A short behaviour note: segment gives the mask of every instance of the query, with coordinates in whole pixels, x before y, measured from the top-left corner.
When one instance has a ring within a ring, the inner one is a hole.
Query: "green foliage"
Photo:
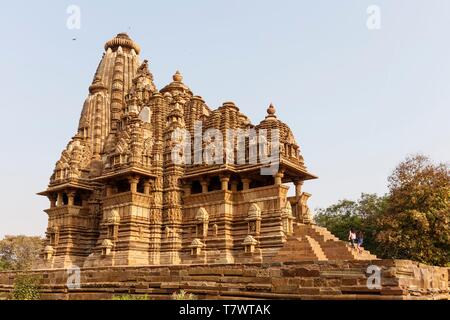
[[[8,269],[8,265],[7,264],[5,260],[4,262],[4,260],[0,258],[0,271],[4,271]]]
[[[112,300],[150,300],[148,296],[146,295],[135,295],[127,294],[123,294],[121,295],[114,295],[112,298]]]
[[[389,193],[382,197],[372,194],[363,194],[359,200],[355,201],[343,200],[327,208],[318,210],[315,220],[318,224],[327,228],[342,240],[347,241],[349,228],[363,231],[365,235],[364,242],[364,247],[381,258],[410,259],[425,263],[444,266],[450,265],[450,173],[449,166],[445,164],[433,164],[428,158],[421,155],[406,158],[406,160],[400,163],[389,178]]]
[[[0,240],[0,270],[26,270],[31,269],[33,265],[37,260],[43,245],[43,239],[39,237],[21,236],[7,236],[2,240]]]
[[[450,167],[445,164],[433,164],[427,157],[419,155],[408,158],[397,167],[389,178],[389,205],[385,213],[379,220],[379,232],[377,236],[377,241],[382,249],[382,255],[396,258],[406,258],[425,263],[446,266],[450,261]]]
[[[14,286],[12,294],[12,300],[39,300],[40,295],[39,292],[39,284],[40,280],[37,276],[31,275],[17,275],[16,280],[15,278]]]
[[[185,292],[187,291],[181,290],[177,293],[178,292],[174,292],[172,295],[172,299],[175,300],[196,300],[197,298],[194,294],[190,293]]]

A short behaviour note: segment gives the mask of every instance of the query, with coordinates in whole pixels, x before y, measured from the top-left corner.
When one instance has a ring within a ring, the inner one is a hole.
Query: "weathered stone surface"
[[[153,299],[169,299],[172,293],[181,289],[194,293],[201,299],[207,298],[222,299],[347,299],[449,299],[449,287],[448,268],[433,267],[419,264],[411,261],[403,261],[399,264],[400,276],[398,274],[395,260],[379,260],[381,266],[389,265],[390,271],[386,278],[382,275],[380,288],[368,288],[366,268],[373,262],[354,261],[330,262],[306,262],[283,265],[278,264],[222,265],[192,265],[187,272],[180,278],[180,266],[154,267],[101,267],[94,269],[81,269],[81,289],[71,289],[67,287],[67,270],[46,270],[29,272],[42,277],[40,289],[42,299],[109,299],[116,294],[146,294]],[[7,298],[12,290],[16,273],[3,271],[0,275],[0,298]],[[323,277],[321,273],[326,273],[328,277]]]

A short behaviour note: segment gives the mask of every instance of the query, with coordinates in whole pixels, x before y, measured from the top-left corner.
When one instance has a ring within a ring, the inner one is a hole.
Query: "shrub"
[[[39,284],[40,280],[37,276],[29,275],[18,275],[15,280],[14,284],[14,288],[12,294],[12,300],[39,300],[40,296],[39,289]]]
[[[114,295],[112,298],[112,300],[150,300],[148,296],[146,295],[136,295],[126,294],[122,294],[120,295]]]
[[[181,290],[177,293],[178,292],[174,292],[172,295],[172,299],[175,300],[196,300],[197,298],[194,294],[190,293],[185,292],[187,291]]]

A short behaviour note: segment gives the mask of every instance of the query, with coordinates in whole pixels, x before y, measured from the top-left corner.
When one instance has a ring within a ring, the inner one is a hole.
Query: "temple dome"
[[[276,108],[271,103],[267,110],[267,115],[264,120],[260,122],[260,124],[256,126],[257,130],[261,129],[265,129],[269,130],[274,129],[279,129],[280,135],[280,141],[284,143],[288,143],[292,144],[297,145],[292,132],[288,125],[278,119],[276,115]],[[268,134],[270,135],[270,131]]]
[[[193,94],[190,88],[183,83],[183,77],[181,73],[177,70],[173,76],[172,75],[173,82],[167,85],[162,89],[161,88],[161,93],[171,93],[172,96],[183,94],[188,96],[192,98]]]
[[[110,48],[114,51],[118,48],[120,47],[124,48],[133,49],[137,53],[135,54],[139,54],[141,50],[139,45],[132,40],[126,33],[119,33],[116,37],[106,42],[105,46],[105,50],[109,50],[107,49]]]

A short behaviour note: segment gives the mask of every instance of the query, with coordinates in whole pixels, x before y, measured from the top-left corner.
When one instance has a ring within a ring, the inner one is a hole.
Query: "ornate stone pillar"
[[[302,189],[303,181],[299,180],[295,180],[294,182],[295,186],[295,192],[296,200],[299,201],[302,193]]]
[[[279,172],[275,175],[274,184],[278,186],[282,185],[282,178],[284,177],[284,173],[281,171]]]
[[[63,206],[63,194],[62,192],[58,192],[57,197],[57,207],[59,207]]]
[[[221,189],[224,191],[228,191],[228,183],[230,179],[228,176],[223,176],[220,178],[221,184]]]
[[[238,181],[234,180],[231,182],[231,191],[233,192],[237,192],[238,185]]]
[[[202,179],[200,182],[200,183],[202,187],[202,193],[207,193],[208,191],[208,180],[206,179]]]
[[[188,183],[186,181],[184,185],[183,183],[183,186],[184,196],[188,196],[191,195],[191,185]]]
[[[243,190],[247,190],[250,189],[250,185],[251,179],[246,178],[242,178],[244,179],[241,179],[243,184]]]
[[[160,264],[161,235],[162,231],[162,219],[163,197],[163,183],[162,172],[160,177],[158,176],[151,187],[151,192],[153,195],[153,203],[150,210],[150,215],[149,256],[149,264]]]
[[[139,178],[137,177],[129,177],[128,180],[130,184],[130,190],[132,193],[136,193],[137,191],[137,186],[139,182]]]
[[[52,194],[50,195],[48,195],[48,197],[50,201],[50,208],[52,208],[56,207],[56,200],[54,195]]]
[[[144,184],[144,194],[148,195],[150,194],[150,190],[151,184],[149,179],[145,179]]]
[[[106,196],[108,197],[113,195],[114,189],[113,191],[113,186],[109,184],[106,187]]]
[[[74,191],[69,191],[67,192],[68,202],[68,206],[73,206],[74,204],[74,200],[76,192]]]

